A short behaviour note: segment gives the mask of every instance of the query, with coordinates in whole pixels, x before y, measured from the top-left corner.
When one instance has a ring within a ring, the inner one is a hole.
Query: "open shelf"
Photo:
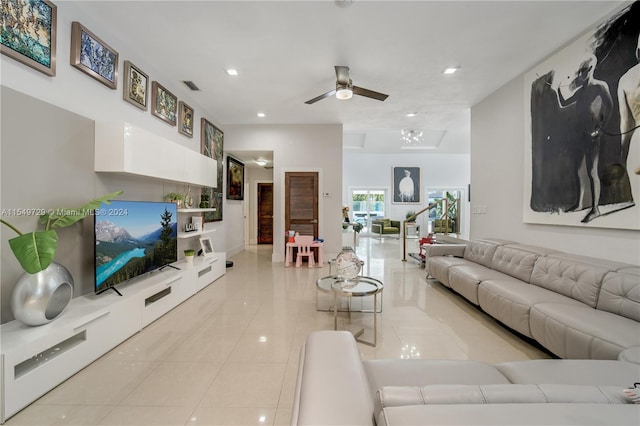
[[[179,210],[178,208],[178,213],[191,213],[210,212],[214,212],[218,209],[214,208],[180,208]]]
[[[177,238],[181,239],[185,239],[210,233],[217,231],[214,229],[210,229],[208,230],[199,231],[185,232],[178,232]]]

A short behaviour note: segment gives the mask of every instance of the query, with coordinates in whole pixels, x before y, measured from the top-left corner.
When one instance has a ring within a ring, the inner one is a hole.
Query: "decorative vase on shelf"
[[[364,264],[364,262],[359,259],[353,248],[349,246],[345,246],[336,258],[336,273],[340,280],[340,285],[344,288],[349,288],[357,285],[357,281],[352,279],[358,276]]]
[[[53,261],[46,269],[34,274],[25,272],[18,280],[12,292],[10,304],[13,315],[19,321],[27,325],[36,326],[45,324],[57,318],[64,310],[72,299],[74,283],[72,276],[66,268]]]
[[[186,208],[190,208],[193,207],[194,201],[190,185],[188,185],[188,188],[186,193],[184,197],[184,203]]]

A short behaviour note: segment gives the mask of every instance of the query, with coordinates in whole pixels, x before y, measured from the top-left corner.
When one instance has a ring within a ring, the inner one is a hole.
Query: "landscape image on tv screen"
[[[127,280],[177,261],[177,209],[175,203],[127,201],[114,201],[107,204],[103,204],[96,210],[95,219],[95,292],[99,293]]]

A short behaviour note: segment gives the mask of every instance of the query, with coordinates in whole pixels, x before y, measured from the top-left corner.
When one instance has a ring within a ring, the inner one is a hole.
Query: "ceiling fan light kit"
[[[332,90],[305,102],[307,104],[312,104],[318,101],[331,96],[335,94],[337,99],[344,100],[352,99],[353,94],[381,101],[387,100],[388,95],[353,85],[352,81],[349,74],[349,67],[343,66],[335,66],[336,78],[336,89]]]
[[[336,98],[342,100],[347,100],[352,98],[353,94],[353,92],[352,85],[351,80],[348,85],[338,84],[336,86]]]

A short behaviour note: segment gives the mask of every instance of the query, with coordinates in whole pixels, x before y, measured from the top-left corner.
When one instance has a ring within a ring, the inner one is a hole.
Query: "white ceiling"
[[[221,125],[236,124],[343,123],[345,149],[361,152],[416,152],[401,150],[400,129],[413,129],[425,132],[425,145],[438,145],[436,149],[421,152],[469,153],[470,107],[626,3],[618,1],[326,1],[131,1],[119,2],[97,1],[78,2],[76,7],[94,21],[88,28],[98,35],[108,32],[110,46],[126,46],[135,56],[127,59],[141,67],[149,65],[163,74],[149,76],[171,90],[185,90],[181,80],[192,80],[202,91],[189,93],[188,98],[205,109],[211,120]],[[383,102],[357,96],[343,102],[332,96],[309,106],[303,102],[335,88],[334,65],[349,66],[354,85],[389,94],[389,98]],[[454,65],[462,68],[455,75],[442,75],[443,68]],[[228,77],[225,68],[236,68],[240,76]],[[407,112],[418,112],[416,117],[406,118]],[[266,118],[257,117],[258,112],[265,112]]]

